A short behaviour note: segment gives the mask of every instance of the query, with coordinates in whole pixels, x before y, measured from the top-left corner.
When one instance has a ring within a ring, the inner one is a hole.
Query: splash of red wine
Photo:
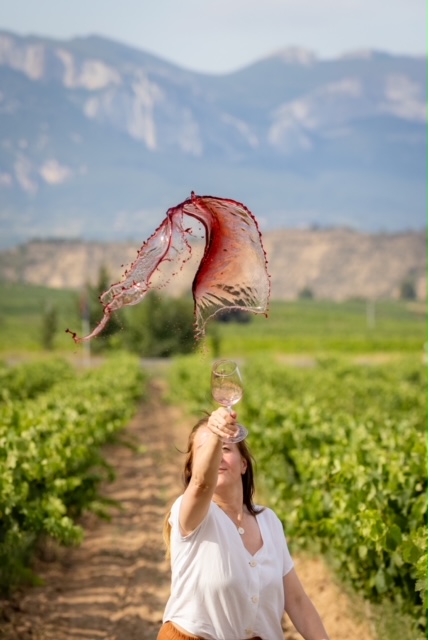
[[[164,279],[154,285],[154,276],[159,274],[162,263],[172,260],[180,269],[191,256],[191,246],[188,239],[191,229],[184,228],[183,219],[185,215],[192,217],[201,222],[205,230],[205,249],[192,284],[195,316],[195,339],[203,338],[207,321],[223,309],[237,309],[266,314],[270,292],[270,281],[267,269],[267,262],[257,222],[253,214],[242,204],[233,200],[209,196],[197,196],[192,192],[191,197],[175,207],[169,209],[163,222],[139,250],[137,257],[121,281],[113,285],[99,297],[104,309],[103,318],[89,335],[82,337],[67,329],[76,343],[87,341],[101,333],[113,312],[127,305],[134,305],[141,302],[150,288],[160,288],[165,285]]]

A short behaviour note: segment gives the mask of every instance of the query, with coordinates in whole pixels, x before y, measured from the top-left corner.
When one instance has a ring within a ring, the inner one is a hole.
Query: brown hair
[[[245,440],[237,443],[238,450],[241,456],[246,462],[246,472],[242,475],[243,497],[243,502],[249,513],[254,516],[261,512],[264,508],[256,507],[253,501],[253,497],[255,489],[253,465],[254,459]],[[189,435],[188,441],[184,466],[182,477],[184,489],[189,485],[192,475],[193,453],[193,444],[197,430],[208,423],[208,415],[198,421],[192,429]],[[169,522],[170,514],[170,509],[164,519],[163,534],[164,541],[167,548],[167,558],[170,554],[170,542],[171,526]]]

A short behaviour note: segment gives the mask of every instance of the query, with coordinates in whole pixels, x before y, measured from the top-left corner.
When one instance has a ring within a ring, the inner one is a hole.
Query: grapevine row
[[[18,366],[8,366],[4,364],[0,364],[0,404],[12,400],[26,400],[34,398],[39,394],[45,392],[60,380],[68,379],[73,377],[74,373],[72,365],[64,359],[56,358],[43,361],[26,362]]]
[[[257,462],[257,470],[270,503],[282,520],[292,548],[316,546],[326,553],[344,578],[350,581],[371,600],[392,599],[413,616],[417,626],[425,628],[427,547],[426,506],[426,373],[420,362],[368,366],[354,365],[343,360],[319,362],[317,367],[296,369],[263,359],[247,361],[244,367],[245,399],[236,407],[240,420],[250,429],[249,442]],[[205,363],[181,359],[172,373],[171,386],[197,412],[212,407],[209,388],[209,366]]]
[[[101,446],[112,438],[127,422],[135,411],[136,400],[144,393],[145,380],[138,359],[122,355],[109,361],[101,367],[79,375],[69,371],[46,391],[25,402],[11,398],[11,394],[4,392],[0,412],[0,589],[7,590],[27,574],[32,550],[36,541],[44,536],[52,536],[64,545],[80,542],[82,531],[75,521],[84,509],[103,510],[98,490],[101,480],[113,473],[101,455]],[[57,374],[63,372],[60,365]]]

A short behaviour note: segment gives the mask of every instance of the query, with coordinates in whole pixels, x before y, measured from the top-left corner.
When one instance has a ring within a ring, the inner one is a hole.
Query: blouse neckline
[[[231,519],[218,504],[213,501],[212,502],[231,525],[235,531],[236,536],[240,539],[241,544],[246,553],[252,558],[254,558],[264,550],[265,544],[264,540],[265,536],[264,535],[262,523],[258,516],[261,514],[255,514],[255,516],[259,529],[262,540],[262,544],[258,550],[253,554],[248,550],[244,543],[242,536],[238,531],[236,524]]]

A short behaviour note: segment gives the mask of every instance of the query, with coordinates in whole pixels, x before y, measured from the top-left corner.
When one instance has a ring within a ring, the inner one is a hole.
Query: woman
[[[236,434],[236,413],[220,408],[196,425],[191,432],[184,472],[185,491],[175,502],[165,524],[165,537],[171,556],[172,577],[171,594],[164,613],[163,624],[158,635],[158,640],[185,640],[191,638],[210,640],[284,640],[281,622],[284,609],[305,640],[329,640],[317,611],[304,590],[295,571],[279,518],[269,509],[253,505],[254,481],[251,455],[245,441],[236,444],[228,443],[228,438]]]

